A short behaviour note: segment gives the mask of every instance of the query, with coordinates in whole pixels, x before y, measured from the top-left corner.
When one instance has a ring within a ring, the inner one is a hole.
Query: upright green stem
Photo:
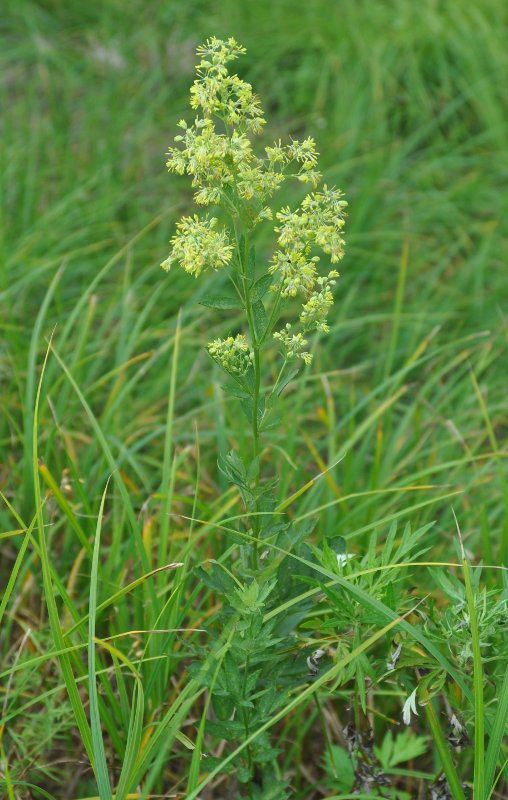
[[[254,360],[255,382],[252,423],[253,435],[253,453],[256,460],[255,485],[256,491],[259,487],[260,481],[259,442],[258,417],[258,411],[260,391],[260,360],[259,347],[256,343],[254,346]],[[256,500],[255,510],[256,514],[253,518],[253,523],[252,527],[255,540],[253,543],[253,568],[257,570],[258,564],[258,543],[257,539],[259,531],[258,501]]]
[[[257,465],[254,479],[256,490],[259,486],[260,482],[258,412],[261,380],[260,359],[260,346],[257,339],[254,323],[248,280],[249,248],[250,244],[248,234],[245,234],[245,246],[242,261],[242,279],[248,322],[254,357],[254,388],[252,418],[251,423],[253,439],[253,456]],[[256,500],[255,513],[252,519],[252,528],[254,539],[253,545],[252,568],[257,570],[258,564],[258,545],[257,538],[259,530],[258,504]]]

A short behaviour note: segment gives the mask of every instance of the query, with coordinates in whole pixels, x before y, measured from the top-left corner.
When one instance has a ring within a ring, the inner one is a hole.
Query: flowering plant
[[[169,255],[161,265],[167,270],[176,262],[196,278],[205,270],[223,270],[227,275],[235,293],[230,297],[218,296],[207,297],[206,305],[220,309],[240,306],[245,310],[248,333],[214,340],[208,344],[208,353],[233,379],[237,389],[229,387],[240,399],[252,427],[254,467],[250,471],[256,490],[252,510],[259,511],[259,434],[266,423],[274,398],[296,373],[287,374],[288,365],[299,358],[309,365],[313,355],[306,349],[309,334],[314,330],[328,332],[328,315],[333,304],[333,289],[338,272],[332,268],[322,275],[318,274],[319,251],[327,255],[332,263],[337,263],[344,255],[343,229],[347,204],[340,190],[324,185],[320,191],[311,191],[294,210],[287,206],[274,211],[270,202],[285,180],[292,179],[315,188],[321,179],[317,166],[316,144],[311,137],[283,145],[280,140],[264,148],[264,156],[255,155],[251,138],[262,132],[265,121],[259,100],[249,84],[229,72],[229,63],[246,51],[232,38],[225,41],[212,37],[198,49],[197,77],[191,89],[191,107],[198,112],[193,124],[179,123],[182,133],[175,137],[176,146],[168,149],[168,171],[191,175],[195,202],[200,206],[214,205],[223,209],[229,220],[229,228],[220,228],[216,216],[186,216],[178,223]],[[277,247],[268,265],[258,275],[253,237],[257,225],[276,219]],[[260,353],[272,341],[277,343],[282,358],[278,376],[270,391],[262,392]],[[286,322],[279,330],[275,329],[289,300],[298,295],[302,302],[297,324]],[[257,548],[254,542],[252,566],[257,569]],[[254,539],[259,533],[258,521],[253,519]]]
[[[197,569],[201,580],[224,598],[223,618],[230,621],[217,632],[222,658],[215,661],[215,671],[199,669],[199,680],[209,688],[217,721],[207,724],[207,730],[226,740],[249,740],[249,732],[260,727],[283,702],[284,692],[280,681],[281,657],[276,670],[265,655],[283,647],[284,640],[264,618],[269,606],[277,595],[277,586],[289,583],[279,575],[284,555],[308,532],[308,526],[297,530],[288,522],[273,522],[275,479],[260,481],[260,433],[265,429],[276,398],[300,370],[287,367],[299,359],[309,366],[313,355],[306,349],[311,331],[328,332],[328,316],[333,303],[333,289],[338,273],[334,267],[319,275],[320,251],[335,265],[344,255],[343,231],[346,203],[340,190],[325,185],[318,191],[317,149],[313,138],[265,146],[262,157],[254,152],[252,137],[261,133],[265,122],[259,100],[249,84],[229,72],[229,63],[246,51],[231,38],[224,42],[212,36],[198,51],[197,77],[191,89],[191,107],[198,112],[193,125],[181,120],[175,146],[168,149],[168,171],[191,176],[196,205],[219,207],[230,224],[223,228],[212,214],[183,216],[171,241],[171,251],[161,266],[168,271],[176,261],[195,278],[207,270],[224,271],[232,286],[233,294],[207,296],[202,303],[218,310],[245,309],[245,331],[208,343],[209,356],[233,379],[224,389],[239,399],[252,430],[252,452],[239,455],[233,450],[219,458],[219,467],[229,481],[237,486],[245,506],[246,530],[235,533],[234,540],[241,542],[241,562],[224,571],[214,562],[211,570]],[[265,733],[248,744],[246,757],[235,757],[236,778],[248,786],[249,797],[267,796],[267,787],[277,785],[277,799],[286,797],[284,780],[276,782],[270,766],[276,752]],[[256,227],[272,222],[276,236],[276,250],[263,269],[258,268],[254,243]],[[284,181],[293,179],[312,188],[297,207],[272,208],[272,200]],[[274,342],[280,354],[278,376],[271,387],[263,388],[261,353]],[[297,295],[302,300],[297,322],[280,324],[281,317]],[[214,660],[209,651],[200,653],[202,663]],[[295,647],[286,634],[288,654]]]

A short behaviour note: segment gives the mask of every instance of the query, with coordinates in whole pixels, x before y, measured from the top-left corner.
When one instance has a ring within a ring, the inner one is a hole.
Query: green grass
[[[186,109],[197,44],[209,36],[233,36],[248,49],[237,70],[254,85],[268,114],[267,138],[315,136],[326,181],[344,188],[349,204],[347,242],[330,334],[314,344],[314,364],[291,387],[262,459],[279,475],[279,507],[293,520],[318,519],[312,542],[321,548],[324,537],[343,536],[365,574],[355,579],[353,596],[369,619],[362,638],[334,662],[345,684],[306,680],[305,657],[299,687],[268,727],[281,750],[276,767],[301,800],[318,798],[318,784],[334,796],[334,778],[323,765],[327,743],[343,746],[350,694],[362,695],[355,666],[383,660],[381,629],[397,617],[379,569],[392,521],[398,521],[397,545],[407,522],[415,532],[429,526],[398,572],[409,608],[425,596],[428,619],[454,605],[424,564],[455,563],[444,572],[465,583],[471,620],[483,613],[477,597],[484,586],[490,607],[507,599],[501,569],[508,550],[507,438],[507,216],[506,10],[500,2],[300,2],[109,2],[92,4],[6,0],[1,20],[0,101],[3,111],[0,163],[0,381],[1,559],[0,782],[7,797],[95,797],[103,786],[101,797],[173,793],[180,797],[206,796],[203,778],[216,798],[229,789],[225,778],[200,769],[200,751],[210,747],[204,726],[209,697],[189,664],[211,644],[205,630],[217,611],[217,595],[197,581],[192,570],[213,560],[230,569],[236,547],[228,541],[229,518],[243,514],[236,494],[217,471],[217,453],[249,441],[236,405],[221,390],[221,375],[202,347],[210,338],[234,331],[240,315],[226,318],[197,304],[201,296],[217,289],[216,275],[194,281],[175,267],[168,275],[160,269],[177,219],[193,207],[188,182],[165,173],[164,154]],[[471,659],[460,664],[454,651],[420,627],[417,610],[398,630],[428,654],[434,648],[464,711],[464,723],[477,746],[450,750],[446,705],[440,692],[413,724],[420,734],[436,734],[407,770],[436,776],[443,767],[457,796],[488,796],[506,756],[502,743],[508,705],[503,652],[484,647],[473,623]],[[385,683],[364,701],[379,744],[399,716],[416,667],[407,665],[406,685]],[[321,597],[301,632],[301,646],[316,647],[333,634],[333,615]],[[424,778],[399,775],[396,786],[416,797]],[[281,602],[272,614],[291,625],[292,600]],[[217,664],[227,651],[227,629],[208,662]],[[463,571],[452,508],[459,523],[466,552]],[[324,584],[337,578],[326,564],[313,575]],[[272,241],[259,242],[258,258],[271,256]],[[490,796],[501,797],[507,785],[499,778]],[[281,206],[295,198],[283,188]],[[479,588],[473,575],[484,562]],[[340,602],[329,586],[328,603]]]

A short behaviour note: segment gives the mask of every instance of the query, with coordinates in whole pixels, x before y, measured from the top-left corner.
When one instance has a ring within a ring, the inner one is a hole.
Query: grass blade
[[[2,599],[0,603],[0,624],[2,619],[4,612],[15,584],[22,561],[32,534],[33,529],[37,519],[35,515],[29,528],[26,533],[15,561],[6,587],[4,591]]]
[[[63,636],[54,594],[44,522],[42,511],[41,492],[37,455],[38,433],[38,415],[43,379],[51,345],[50,340],[46,353],[36,394],[33,424],[32,456],[33,460],[33,481],[37,514],[37,523],[39,538],[39,551],[42,569],[44,590],[51,630],[56,648],[61,651],[59,660],[68,695],[87,754],[93,767],[95,763],[91,732],[77,687]]]
[[[498,698],[496,714],[490,735],[486,753],[485,766],[485,787],[486,797],[490,797],[495,784],[494,777],[496,764],[500,756],[503,756],[502,747],[503,738],[505,735],[508,716],[508,671],[506,671],[504,677],[503,684]],[[506,765],[506,761],[503,768],[503,770]]]
[[[143,687],[141,681],[137,680],[135,686],[128,732],[126,750],[121,772],[115,794],[115,800],[122,800],[126,797],[132,782],[131,777],[135,770],[136,766],[136,759],[138,755],[141,741],[144,707],[144,698]]]
[[[433,705],[433,701],[431,699],[425,706],[426,716],[430,726],[435,746],[450,788],[454,800],[465,800],[465,796],[454,764]]]
[[[148,558],[143,543],[139,525],[132,505],[131,500],[120,474],[108,443],[96,418],[70,371],[53,347],[52,350],[55,357],[62,368],[75,391],[88,417],[98,439],[108,463],[112,471],[113,478],[124,502],[124,506],[131,525],[132,530],[135,537],[138,553],[145,572],[149,571]],[[154,588],[151,583],[148,583],[148,591],[152,602],[155,608],[157,606]]]
[[[101,800],[112,800],[112,795],[107,768],[99,710],[96,677],[95,642],[95,628],[97,597],[98,570],[102,522],[105,502],[109,481],[109,479],[102,496],[97,522],[90,580],[88,654],[89,703],[90,707],[90,720],[93,748],[95,760],[95,772]]]

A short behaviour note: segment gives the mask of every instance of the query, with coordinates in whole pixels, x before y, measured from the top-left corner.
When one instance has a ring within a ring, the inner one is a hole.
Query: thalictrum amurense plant
[[[245,507],[244,526],[233,539],[239,543],[243,565],[233,573],[229,567],[214,564],[211,572],[199,571],[204,582],[228,598],[228,634],[220,659],[211,662],[207,685],[213,694],[214,710],[218,720],[207,728],[226,739],[243,740],[264,723],[284,699],[275,681],[287,659],[276,655],[282,650],[292,651],[295,644],[275,630],[276,619],[266,623],[262,617],[276,591],[276,574],[280,559],[273,546],[288,548],[310,529],[307,524],[298,531],[276,517],[276,479],[263,475],[261,436],[274,421],[272,412],[283,389],[313,357],[307,348],[312,331],[327,332],[337,270],[333,267],[344,255],[343,231],[347,204],[340,189],[321,186],[315,141],[310,138],[265,146],[261,156],[256,153],[252,139],[262,131],[265,121],[260,103],[251,86],[229,70],[230,63],[246,51],[232,38],[225,41],[212,37],[198,49],[197,77],[191,89],[191,107],[198,113],[193,123],[179,122],[182,133],[175,137],[176,146],[169,148],[167,166],[171,172],[191,175],[196,205],[221,209],[221,220],[207,212],[184,217],[178,222],[168,258],[161,264],[168,271],[175,262],[197,278],[208,269],[226,274],[231,293],[205,296],[203,303],[226,314],[235,307],[244,309],[244,327],[208,343],[209,356],[226,372],[225,391],[239,401],[251,429],[251,451],[220,453],[218,466],[230,482],[238,487]],[[246,757],[235,759],[237,779],[247,785],[248,797],[267,796],[271,785],[279,798],[285,796],[285,782],[275,779],[274,757],[277,753],[264,732],[246,748]],[[288,179],[312,188],[295,207],[274,205],[276,192]],[[257,263],[256,228],[272,225],[276,242],[274,254],[264,266]],[[276,376],[269,386],[263,386],[263,356],[276,347],[279,354]],[[194,758],[188,788],[194,791],[198,776],[198,757]],[[325,255],[331,264],[320,274],[320,254]],[[294,297],[300,301],[295,323]]]
[[[192,126],[181,120],[182,134],[175,137],[178,146],[168,149],[168,170],[191,175],[195,202],[201,206],[216,205],[225,213],[229,226],[221,226],[216,218],[208,214],[183,217],[171,242],[171,252],[162,265],[168,271],[175,261],[196,278],[205,270],[224,271],[234,293],[206,297],[204,304],[217,309],[244,308],[248,337],[243,331],[208,343],[208,352],[233,382],[225,385],[226,391],[239,398],[251,428],[252,450],[249,458],[232,452],[222,458],[221,467],[231,481],[240,487],[252,529],[251,568],[258,569],[259,512],[273,510],[272,482],[260,483],[260,435],[268,426],[276,397],[295,375],[294,363],[311,364],[312,356],[305,348],[312,330],[328,332],[327,316],[333,304],[332,290],[339,272],[330,267],[324,275],[318,272],[321,251],[335,264],[344,256],[343,232],[346,203],[340,190],[325,186],[309,193],[292,209],[288,206],[273,210],[273,197],[284,181],[292,179],[316,188],[320,180],[315,142],[312,138],[264,147],[264,156],[256,155],[251,138],[262,131],[265,121],[259,101],[250,85],[228,70],[229,63],[246,51],[231,38],[224,42],[213,37],[198,49],[197,79],[191,89],[191,107],[199,113]],[[256,264],[255,233],[259,224],[272,224],[277,238],[277,247],[269,263],[260,268]],[[262,354],[276,342],[281,356],[277,377],[270,387],[262,388]],[[297,323],[287,322],[276,329],[282,317],[293,310],[290,300],[297,296],[301,301]]]

